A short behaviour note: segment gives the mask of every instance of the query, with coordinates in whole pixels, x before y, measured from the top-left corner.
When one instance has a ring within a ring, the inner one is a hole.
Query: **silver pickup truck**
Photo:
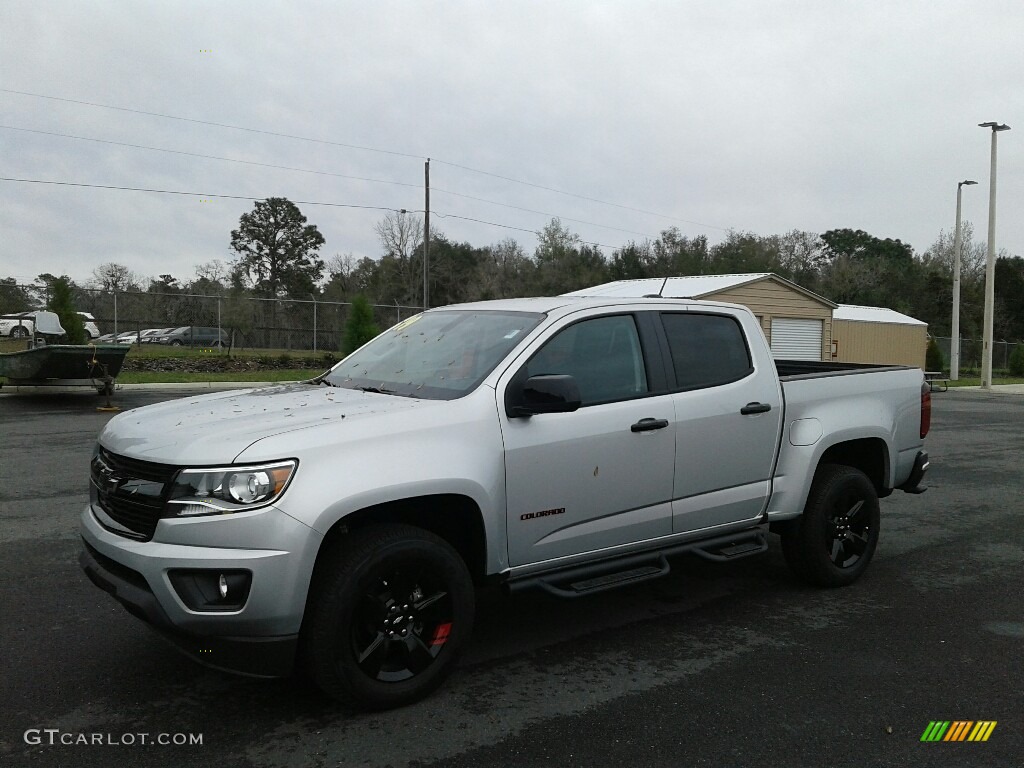
[[[264,677],[289,674],[298,661],[324,691],[359,708],[386,708],[419,699],[442,682],[472,632],[475,586],[494,580],[513,590],[536,588],[564,598],[588,595],[667,574],[670,556],[687,553],[723,561],[766,551],[769,530],[780,534],[785,557],[799,577],[825,587],[847,586],[865,571],[879,541],[879,499],[896,489],[918,493],[929,461],[922,445],[930,422],[930,395],[918,368],[775,362],[754,316],[745,307],[677,299],[604,299],[560,297],[487,302],[430,310],[398,324],[311,382],[187,398],[132,410],[114,417],[100,435],[91,464],[90,502],[82,516],[82,565],[91,580],[202,663]]]

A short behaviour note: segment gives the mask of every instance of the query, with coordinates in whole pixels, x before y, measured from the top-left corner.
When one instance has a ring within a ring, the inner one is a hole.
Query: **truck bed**
[[[854,374],[861,373],[901,370],[911,370],[910,366],[848,363],[825,361],[775,360],[775,366],[781,380],[793,380]]]

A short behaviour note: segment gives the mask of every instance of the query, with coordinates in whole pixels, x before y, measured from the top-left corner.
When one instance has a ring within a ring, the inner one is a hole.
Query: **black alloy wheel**
[[[320,555],[306,608],[301,641],[303,660],[311,679],[328,695],[355,708],[374,710],[393,708],[419,700],[438,687],[451,672],[461,650],[471,634],[475,610],[473,581],[461,556],[447,541],[422,528],[401,524],[381,524],[347,533]]]
[[[803,514],[800,518],[789,522],[781,529],[783,554],[794,573],[804,580],[819,586],[833,587],[850,585],[861,576],[870,562],[878,543],[880,524],[879,502],[875,486],[863,472],[851,466],[827,464],[819,467],[814,479]]]
[[[373,580],[356,606],[352,624],[351,643],[359,667],[369,678],[385,682],[397,682],[409,679],[423,672],[436,661],[451,632],[455,617],[452,599],[443,581],[429,571],[429,563],[410,561]]]

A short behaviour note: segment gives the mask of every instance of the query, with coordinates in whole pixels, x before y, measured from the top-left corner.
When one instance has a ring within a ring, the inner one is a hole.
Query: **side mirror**
[[[566,374],[546,374],[529,377],[523,382],[518,376],[511,382],[506,393],[506,411],[509,418],[526,417],[536,414],[573,412],[581,406],[581,398],[578,386],[573,376]]]

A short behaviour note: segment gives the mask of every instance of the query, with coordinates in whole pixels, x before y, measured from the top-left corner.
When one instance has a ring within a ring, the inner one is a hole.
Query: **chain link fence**
[[[117,292],[80,288],[77,292],[76,309],[92,314],[101,334],[190,326],[222,329],[232,338],[234,347],[243,349],[330,352],[339,353],[352,303],[295,298],[265,299],[244,296],[141,292]],[[371,305],[376,325],[383,330],[421,311],[421,307],[396,305]],[[23,286],[38,291],[36,286]]]
[[[979,339],[960,338],[960,375],[980,375],[983,346],[983,341]],[[993,340],[993,355],[992,366],[994,370],[1006,371],[1009,367],[1009,360],[1019,343],[1002,340]],[[945,369],[949,371],[952,339],[948,337],[934,337],[935,341],[943,355]]]

